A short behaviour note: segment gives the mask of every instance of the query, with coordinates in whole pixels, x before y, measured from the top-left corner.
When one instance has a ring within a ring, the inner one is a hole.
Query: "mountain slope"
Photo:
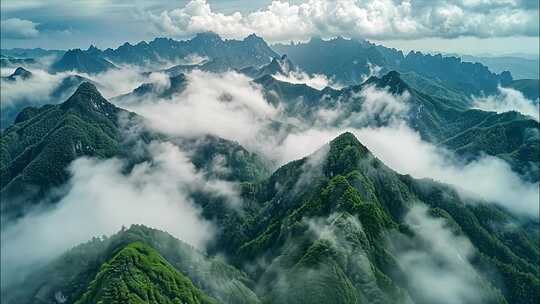
[[[240,70],[239,72],[248,76],[254,79],[260,78],[266,75],[274,75],[278,74],[283,75],[288,75],[289,71],[294,71],[296,68],[292,62],[288,59],[286,55],[284,55],[279,58],[277,57],[272,59],[270,63],[259,68],[251,66]]]
[[[92,74],[96,74],[101,73],[117,67],[107,60],[103,58],[94,52],[91,52],[91,50],[83,51],[79,49],[73,49],[67,51],[60,59],[52,64],[50,69],[52,72],[56,72],[75,71],[83,73]]]
[[[227,61],[230,69],[246,67],[250,65],[257,66],[268,63],[271,58],[278,56],[266,43],[263,39],[253,34],[241,40],[224,40],[215,33],[208,32],[198,34],[190,40],[180,41],[164,38],[157,38],[148,43],[143,41],[135,45],[127,43],[116,49],[109,49],[97,52],[104,58],[106,58],[116,63],[133,64],[142,65],[165,61],[173,62],[184,58],[190,55],[195,55],[205,57],[211,60],[219,59],[223,59]]]
[[[58,298],[64,299],[64,303],[99,303],[99,299],[106,303],[112,303],[114,299],[119,303],[127,303],[128,299],[135,303],[176,303],[174,299],[179,298],[182,303],[216,303],[207,296],[217,299],[221,303],[259,303],[257,296],[246,286],[251,283],[244,273],[221,261],[207,256],[165,232],[139,225],[135,225],[107,238],[95,238],[88,242],[75,247],[45,266],[38,269],[23,282],[2,291],[3,302],[10,303],[56,303]],[[150,298],[143,302],[146,297]]]
[[[483,92],[487,94],[495,93],[499,84],[506,85],[511,84],[512,76],[508,71],[497,74],[490,72],[487,67],[479,63],[462,62],[460,58],[454,57],[444,57],[440,55],[430,55],[412,51],[406,55],[395,49],[379,46],[363,40],[337,38],[325,41],[314,37],[309,42],[289,45],[278,44],[272,47],[280,54],[285,54],[303,70],[311,74],[323,74],[340,82],[348,85],[360,83],[362,79],[371,75],[376,72],[376,68],[380,69],[379,73],[385,73],[392,70],[396,70],[403,73],[413,72],[431,81],[457,91],[467,96],[473,94],[478,95]]]
[[[177,145],[191,152],[192,155],[191,160],[195,167],[209,177],[228,181],[243,182],[251,182],[260,180],[269,176],[271,172],[267,169],[271,166],[267,161],[260,156],[247,150],[238,143],[223,139],[215,136],[208,135],[199,138],[191,139],[170,139]]]
[[[95,83],[84,77],[77,75],[68,75],[50,84],[51,88],[50,93],[43,96],[35,96],[39,94],[22,94],[19,96],[8,96],[7,100],[3,100],[0,113],[0,129],[4,129],[10,126],[15,122],[20,111],[27,107],[40,106],[46,104],[54,104],[62,102],[74,93],[80,84],[84,82]],[[42,79],[38,78],[34,78],[32,72],[19,67],[13,74],[7,77],[2,77],[2,90],[18,90],[19,88],[34,87],[32,86],[42,85]]]
[[[529,180],[537,181],[539,177],[538,167],[540,150],[539,140],[540,124],[533,119],[515,112],[511,113],[496,113],[469,109],[469,100],[451,99],[435,96],[419,91],[397,72],[393,71],[381,77],[371,77],[361,85],[351,86],[338,90],[327,88],[319,91],[304,84],[292,84],[280,81],[268,75],[254,81],[263,86],[265,97],[270,103],[283,105],[288,115],[304,120],[310,125],[318,121],[320,111],[339,111],[339,116],[331,123],[332,127],[345,121],[350,124],[340,127],[353,127],[380,126],[388,123],[388,119],[381,119],[377,116],[365,119],[363,104],[366,99],[359,94],[370,85],[398,96],[406,92],[408,97],[403,101],[409,108],[403,118],[411,128],[419,132],[423,140],[448,148],[467,160],[474,159],[484,154],[500,157],[509,162],[513,169]]]
[[[77,299],[95,301],[112,295],[104,290],[125,291],[127,298],[144,298],[152,290],[168,299],[174,296],[166,292],[166,286],[197,294],[188,284],[161,284],[178,275],[169,266],[191,280],[197,289],[223,303],[419,303],[534,303],[540,299],[540,283],[537,278],[540,255],[533,236],[539,222],[518,219],[503,209],[482,201],[462,198],[453,188],[430,180],[419,180],[396,173],[380,161],[350,133],[344,133],[310,156],[288,163],[266,178],[242,184],[242,212],[228,208],[217,208],[224,203],[196,195],[192,198],[203,210],[202,214],[221,228],[210,249],[213,253],[224,253],[237,269],[215,259],[208,258],[162,232],[136,225],[107,239],[96,239],[75,248],[29,277],[24,283],[25,288],[13,288],[12,303],[33,303],[37,299],[52,299],[57,296],[70,301]],[[423,281],[418,281],[416,270],[407,263],[409,254],[421,252],[421,267],[435,267],[437,274],[451,275],[469,287],[448,299],[435,297]],[[159,264],[157,268],[137,263],[149,260],[149,256]],[[438,247],[443,243],[457,248],[447,254]],[[148,283],[136,289],[132,277],[136,277]],[[439,224],[443,232],[425,225],[426,221]],[[142,252],[129,246],[141,242]],[[426,237],[426,230],[436,239],[437,243]],[[153,249],[165,259],[154,256]],[[116,269],[110,265],[127,265]],[[174,281],[187,282],[181,277]]]
[[[518,79],[520,80],[515,80],[510,84],[508,86],[521,92],[525,95],[524,96],[531,100],[537,100],[537,102],[540,98],[540,80],[538,79]]]
[[[540,124],[532,118],[516,112],[500,113],[488,112],[469,109],[466,104],[455,103],[451,100],[436,97],[420,92],[409,86],[407,82],[402,80],[398,73],[393,74],[389,73],[381,78],[374,78],[366,83],[373,82],[378,88],[388,88],[392,93],[397,92],[399,86],[404,87],[410,95],[411,108],[408,113],[415,113],[408,117],[409,125],[418,131],[424,139],[449,149],[466,159],[474,159],[484,154],[500,157],[509,163],[512,168],[528,180],[538,181],[540,173],[536,169],[540,160],[540,146],[538,134],[540,128]]]
[[[1,55],[10,57],[21,58],[38,58],[52,56],[61,56],[66,52],[63,50],[53,50],[38,48],[29,49],[21,48],[14,48],[12,49],[0,49]]]
[[[121,104],[127,104],[131,103],[135,101],[139,101],[144,100],[143,98],[171,98],[174,94],[179,94],[186,88],[187,84],[187,80],[184,74],[178,74],[177,76],[173,76],[169,77],[165,86],[160,85],[156,83],[144,83],[139,86],[129,93],[115,97],[112,100],[113,102]]]
[[[75,302],[76,304],[95,303],[165,303],[207,304],[216,302],[194,287],[190,280],[176,270],[152,248],[142,243],[132,243],[123,248],[110,260],[103,264],[95,278],[90,284],[87,290],[80,299]]]
[[[170,137],[146,130],[143,126],[142,117],[117,107],[104,99],[93,84],[86,82],[81,84],[75,93],[63,103],[58,105],[47,105],[40,108],[29,107],[19,112],[15,124],[3,131],[0,141],[0,187],[2,215],[6,220],[23,215],[38,204],[49,202],[54,203],[58,198],[49,191],[66,184],[69,177],[68,166],[75,159],[82,156],[96,157],[101,159],[117,157],[132,165],[150,158],[146,150],[134,154],[130,152],[136,146],[153,141],[168,141],[189,151],[196,169],[201,171],[206,175],[236,182],[257,180],[268,175],[267,163],[260,157],[246,150],[236,143],[215,137],[206,137],[187,139]],[[128,131],[135,125],[142,131],[135,136]],[[172,93],[178,88],[173,84],[169,89]],[[179,80],[178,85],[182,86],[184,82]]]
[[[10,75],[8,76],[2,77],[2,80],[9,81],[15,81],[19,79],[21,80],[25,80],[31,77],[32,77],[32,73],[22,67],[17,67],[15,71]]]
[[[410,52],[399,65],[399,71],[413,71],[426,77],[439,80],[446,85],[458,90],[466,94],[480,95],[482,92],[488,94],[496,92],[498,85],[506,86],[512,82],[512,75],[507,71],[497,74],[493,73],[485,66],[479,63],[462,62],[460,58],[456,57],[444,57],[440,54],[436,55],[428,55],[417,52]]]
[[[478,56],[464,55],[462,57],[463,61],[478,62],[488,66],[493,72],[500,73],[504,71],[510,71],[515,79],[523,79],[540,78],[540,74],[539,67],[540,63],[538,57],[535,59],[510,56],[500,56],[486,57]]]
[[[33,198],[37,198],[45,194],[46,190],[64,183],[68,177],[67,166],[71,161],[80,156],[86,155],[106,158],[121,154],[120,140],[121,136],[118,127],[120,115],[124,115],[129,118],[132,114],[111,104],[102,97],[94,85],[86,82],[81,84],[75,93],[64,103],[57,105],[49,105],[38,108],[28,108],[19,115],[16,123],[2,132],[0,165],[1,175],[2,212],[5,217],[17,215],[24,213],[25,206],[32,204]]]
[[[327,41],[317,38],[312,38],[308,43],[303,43],[286,45],[280,44],[271,46],[279,53],[287,56],[304,71],[310,74],[322,74],[326,75],[330,78],[334,77],[338,81],[345,84],[355,84],[360,82],[361,78],[370,74],[370,69],[369,65],[382,67],[384,70],[393,67],[396,63],[389,60],[373,45],[366,41],[354,40],[349,40],[339,37]],[[399,54],[397,58],[403,57],[402,52],[395,51]]]
[[[533,303],[540,298],[540,283],[535,277],[538,273],[539,252],[523,229],[503,232],[505,225],[515,220],[506,212],[480,202],[466,203],[452,188],[427,180],[415,180],[408,176],[398,175],[379,161],[350,133],[345,133],[331,142],[329,147],[303,159],[289,163],[278,170],[267,180],[249,187],[246,197],[257,202],[261,208],[247,231],[245,238],[240,240],[230,239],[225,235],[223,241],[236,250],[231,253],[239,264],[249,264],[263,257],[266,262],[251,272],[259,281],[258,293],[269,303],[325,303],[332,299],[345,303],[411,303],[434,303],[432,299],[413,286],[407,285],[407,269],[400,265],[399,252],[394,251],[391,246],[394,233],[411,239],[411,244],[421,240],[406,217],[418,204],[428,206],[431,215],[453,226],[456,234],[468,237],[474,247],[466,265],[477,292],[486,303]],[[500,276],[492,274],[484,269],[495,269]],[[413,250],[429,250],[418,244]],[[463,301],[467,303],[479,303],[474,301]]]

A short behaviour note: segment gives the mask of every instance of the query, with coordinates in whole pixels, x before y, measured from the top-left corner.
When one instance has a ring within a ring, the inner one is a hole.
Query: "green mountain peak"
[[[76,304],[90,303],[181,303],[192,304],[217,303],[214,299],[210,298],[193,285],[190,279],[178,271],[171,265],[153,248],[141,242],[134,242],[124,247],[110,260],[103,264],[99,272],[89,286],[87,290]]]
[[[375,76],[370,77],[365,83],[372,84],[379,88],[387,88],[391,93],[396,94],[401,94],[405,91],[410,90],[409,86],[402,78],[400,73],[396,71],[391,71],[386,74],[380,78]]]
[[[96,111],[106,115],[111,115],[117,112],[117,108],[106,100],[97,89],[95,85],[89,82],[82,82],[72,96],[68,99],[61,105],[61,109],[65,110],[72,109],[76,109],[82,113],[89,112],[94,112]]]
[[[350,132],[345,132],[330,142],[330,149],[327,158],[324,170],[327,176],[334,176],[338,174],[346,174],[356,169],[360,161],[366,158],[370,153],[368,149]]]
[[[356,136],[352,133],[348,131],[341,134],[337,137],[331,141],[330,145],[333,146],[338,146],[349,145],[353,146],[358,147],[367,151],[367,148],[364,146],[362,144],[356,137]]]

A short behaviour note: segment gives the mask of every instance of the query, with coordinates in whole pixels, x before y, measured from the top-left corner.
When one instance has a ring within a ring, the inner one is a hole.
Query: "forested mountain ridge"
[[[340,303],[369,303],[374,300],[383,303],[432,303],[435,299],[415,277],[414,270],[402,254],[410,244],[418,244],[413,250],[423,252],[430,258],[433,244],[426,238],[425,225],[448,225],[453,233],[449,237],[468,241],[455,249],[461,260],[456,255],[440,256],[441,268],[451,273],[458,264],[464,271],[452,274],[472,285],[475,293],[455,296],[464,303],[535,303],[539,298],[538,263],[539,253],[529,231],[519,227],[511,231],[500,228],[517,220],[508,212],[487,203],[464,200],[451,187],[428,180],[417,180],[405,175],[397,174],[377,159],[351,133],[345,133],[308,157],[286,164],[266,179],[243,185],[243,196],[250,208],[241,213],[230,209],[216,209],[202,200],[203,215],[222,227],[211,251],[225,253],[232,264],[246,272],[244,276],[229,266],[223,276],[241,276],[234,285],[213,285],[212,280],[220,277],[207,276],[196,270],[207,262],[190,257],[190,248],[145,227],[133,227],[108,239],[99,240],[77,247],[42,270],[29,277],[26,286],[41,286],[45,273],[59,272],[54,281],[49,281],[48,294],[51,298],[59,289],[70,304],[76,299],[95,299],[96,289],[111,272],[115,259],[109,264],[102,264],[114,257],[113,252],[143,255],[133,259],[134,274],[144,271],[146,280],[158,274],[146,263],[154,248],[170,265],[191,279],[196,287],[210,296],[227,303],[258,303],[326,303],[331,300]],[[153,288],[152,296],[160,297],[166,294],[158,278],[168,278],[160,275],[139,289],[128,288],[123,295],[127,298],[151,296],[147,288]],[[67,260],[80,265],[81,256],[89,254],[92,262],[84,272],[79,267],[64,267]],[[22,297],[35,297],[34,288],[19,289]],[[187,289],[190,293],[199,294],[197,290]],[[247,287],[239,282],[250,282]],[[263,259],[265,263],[254,263]]]
[[[3,216],[22,214],[24,212],[23,201],[32,201],[32,198],[40,197],[53,187],[62,185],[68,178],[67,165],[76,158],[84,155],[88,155],[107,158],[119,154],[121,150],[119,124],[121,115],[133,115],[113,105],[104,99],[93,84],[84,81],[70,98],[60,105],[48,105],[37,108],[30,107],[23,110],[16,119],[17,123],[2,131],[1,146],[1,192],[4,199],[2,205]]]
[[[180,300],[184,303],[216,303],[216,298],[221,303],[259,303],[256,297],[245,284],[251,284],[245,274],[215,258],[210,258],[189,245],[173,237],[168,233],[138,225],[134,225],[109,237],[94,239],[71,249],[53,262],[37,271],[23,282],[24,289],[3,293],[3,299],[11,303],[34,303],[39,300],[48,303],[56,303],[60,297],[66,303],[96,303],[100,300],[109,303],[142,303],[150,301],[157,303],[176,303]]]
[[[136,135],[130,134],[130,128],[140,127],[143,123],[143,117],[113,105],[102,96],[94,85],[88,82],[83,82],[72,96],[59,105],[47,105],[40,107],[27,107],[18,114],[15,124],[2,131],[0,142],[1,151],[0,166],[1,173],[0,190],[3,199],[1,205],[3,219],[11,219],[23,215],[37,206],[50,201],[54,203],[57,198],[48,196],[52,190],[65,184],[69,177],[68,167],[74,159],[85,156],[101,159],[117,157],[132,163],[144,161],[147,155],[131,151],[142,143],[147,144],[153,141],[166,141],[183,147],[191,152],[192,161],[197,169],[227,180],[242,181],[262,178],[268,174],[267,163],[257,155],[246,150],[237,143],[212,136],[189,139],[168,136],[142,128]],[[220,159],[225,167],[231,169],[226,172],[212,172],[210,161],[215,158]]]
[[[253,81],[263,86],[267,100],[275,104],[283,104],[288,114],[313,123],[317,118],[318,112],[322,110],[340,110],[340,115],[332,124],[339,125],[346,121],[352,121],[351,127],[361,127],[369,125],[383,125],[389,122],[384,120],[369,120],[361,119],[363,98],[358,93],[367,87],[373,86],[396,95],[406,94],[405,103],[409,108],[403,118],[411,127],[419,132],[423,139],[456,152],[465,159],[473,159],[483,154],[498,156],[508,162],[524,177],[533,181],[538,180],[538,156],[540,149],[538,136],[540,128],[538,121],[516,112],[500,113],[489,112],[471,109],[468,100],[452,99],[427,94],[418,90],[397,72],[393,71],[381,77],[373,76],[360,85],[346,87],[339,90],[328,88],[318,90],[303,84],[292,84],[278,80],[269,75],[264,76]]]
[[[0,177],[2,253],[1,301],[8,303],[182,303],[287,304],[291,303],[524,304],[540,302],[540,222],[536,215],[540,157],[540,124],[533,110],[538,103],[524,98],[538,94],[535,80],[513,80],[509,73],[494,74],[487,67],[440,55],[409,54],[356,39],[313,39],[306,43],[270,46],[255,34],[240,40],[226,40],[209,31],[184,41],[161,38],[111,49],[70,50],[47,71],[22,67],[2,78],[2,87],[32,98],[14,104],[8,125],[0,131]],[[85,72],[80,76],[70,70]]]

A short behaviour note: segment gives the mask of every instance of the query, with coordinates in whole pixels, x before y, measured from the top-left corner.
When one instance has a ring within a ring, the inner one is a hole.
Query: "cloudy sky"
[[[26,47],[61,48],[86,48],[92,43],[101,48],[115,47],[127,41],[132,43],[160,36],[166,36],[182,39],[190,38],[194,33],[209,30],[228,38],[240,38],[254,32],[271,42],[305,41],[314,35],[326,38],[341,36],[352,38],[364,38],[396,48],[474,54],[486,53],[499,54],[518,53],[539,54],[539,17],[537,0],[299,0],[284,1],[260,0],[188,0],[167,1],[163,0],[118,0],[114,1],[98,0],[1,0],[1,48]]]

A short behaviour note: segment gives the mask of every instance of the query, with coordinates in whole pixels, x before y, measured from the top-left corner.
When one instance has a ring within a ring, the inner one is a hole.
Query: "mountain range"
[[[334,110],[340,106],[341,116],[333,123],[337,126],[344,120],[360,116],[362,99],[357,94],[367,86],[373,85],[379,88],[385,88],[395,94],[407,93],[408,114],[405,118],[410,126],[419,132],[423,139],[451,150],[467,159],[473,159],[483,154],[498,156],[511,164],[514,169],[530,180],[538,181],[538,170],[528,170],[539,166],[538,152],[540,139],[537,135],[539,131],[539,123],[532,118],[516,112],[509,112],[500,114],[470,109],[470,103],[466,100],[456,100],[423,93],[412,86],[397,72],[391,72],[379,78],[374,76],[361,85],[347,87],[339,90],[329,88],[318,90],[303,84],[292,84],[278,80],[269,75],[264,76],[254,81],[264,86],[268,100],[285,104],[285,108],[291,116],[295,116],[300,119],[315,120],[317,112],[323,110]],[[361,121],[348,126],[359,127],[367,125],[379,125],[385,122]]]
[[[512,82],[512,76],[508,71],[500,74],[491,73],[484,65],[462,62],[458,57],[444,57],[440,55],[430,55],[412,51],[405,56],[402,51],[372,44],[367,41],[353,39],[349,40],[339,37],[331,40],[313,39],[306,43],[273,46],[278,53],[285,54],[302,69],[309,73],[315,73],[329,75],[346,84],[354,84],[364,75],[370,76],[370,68],[379,67],[383,73],[394,69],[401,72],[414,72],[419,75],[436,81],[459,91],[466,95],[483,93],[488,94],[494,92],[499,84],[506,86]]]
[[[488,66],[489,69],[496,73],[500,73],[506,70],[510,71],[516,79],[540,79],[540,70],[539,72],[540,62],[538,58],[527,58],[509,55],[505,56],[481,56],[461,55],[462,60],[472,62],[478,62]]]
[[[511,72],[503,71],[496,74],[480,63],[467,62],[458,57],[424,54],[412,51],[405,55],[400,51],[361,40],[338,38],[327,40],[315,38],[306,43],[269,45],[261,38],[253,34],[242,40],[224,40],[214,33],[200,33],[190,40],[180,41],[164,38],[157,38],[147,43],[143,41],[134,45],[126,43],[115,49],[101,50],[93,46],[85,50],[75,49],[67,51],[52,67],[52,71],[63,71],[72,70],[92,74],[103,72],[114,67],[114,64],[123,65],[127,64],[147,66],[159,63],[171,63],[181,61],[191,55],[206,59],[203,64],[189,63],[182,63],[168,71],[175,74],[188,71],[196,67],[215,72],[238,69],[257,68],[268,63],[279,54],[285,54],[300,68],[308,73],[323,74],[345,85],[357,84],[365,77],[370,77],[375,68],[384,73],[395,70],[411,76],[411,81],[420,77],[425,82],[431,82],[438,86],[445,86],[467,98],[471,95],[490,94],[496,92],[498,85],[516,87],[525,91],[530,91],[539,86],[537,82],[529,83],[526,88],[515,84]]]
[[[239,303],[238,296],[248,303],[326,303],[334,298],[344,303],[363,303],[373,298],[382,303],[429,303],[434,300],[417,287],[409,285],[392,248],[395,239],[408,238],[421,242],[421,233],[411,226],[407,216],[418,206],[425,206],[431,216],[452,226],[456,234],[468,236],[473,245],[474,258],[464,264],[471,272],[482,296],[494,303],[535,303],[538,298],[538,245],[533,236],[537,231],[525,222],[518,228],[506,232],[503,226],[516,220],[508,211],[480,202],[472,203],[460,197],[451,187],[428,180],[417,180],[406,175],[399,175],[380,161],[350,133],[344,133],[314,154],[283,166],[269,176],[263,162],[250,158],[225,163],[236,170],[245,165],[261,173],[243,176],[242,196],[249,208],[240,213],[219,203],[219,199],[199,193],[194,196],[203,211],[203,216],[216,222],[222,228],[208,252],[225,252],[233,266],[223,266],[235,273],[247,272],[226,296],[211,288],[216,277],[199,278],[195,267],[204,267],[204,260],[195,263],[185,256],[170,256],[162,246],[186,246],[176,241],[164,241],[165,233],[135,226],[107,240],[97,240],[73,249],[30,276],[23,284],[26,288],[9,288],[18,292],[5,294],[15,303],[48,302],[58,298],[75,303],[94,303],[100,301],[156,301],[169,304],[185,297],[194,303],[213,303],[214,299],[227,303]],[[103,98],[91,83],[83,83],[71,97],[62,104],[22,111],[17,123],[6,130],[2,137],[2,195],[32,201],[17,194],[23,193],[43,196],[46,190],[64,183],[68,177],[63,169],[80,154],[105,158],[115,156],[139,161],[128,154],[131,146],[122,139],[118,118],[125,116],[137,120],[136,115],[116,107]],[[218,145],[212,139],[208,147],[198,151],[196,163],[203,169]],[[10,200],[11,204],[2,204],[3,215],[23,216],[22,200]],[[89,261],[88,267],[65,267],[66,263],[79,263],[83,258]],[[238,154],[227,152],[233,146],[222,140],[225,145],[221,153],[230,157]],[[385,83],[399,81],[395,72],[382,79]],[[264,257],[267,263],[253,268],[246,266]],[[143,137],[165,140],[158,134],[148,133]],[[482,270],[495,268],[500,278]],[[241,285],[242,280],[252,280],[248,285]],[[56,280],[50,281],[51,270]],[[317,221],[318,228],[310,221]]]
[[[223,72],[229,70],[243,70],[258,69],[280,55],[285,55],[301,69],[309,74],[321,74],[343,85],[352,85],[361,83],[370,76],[383,74],[393,70],[401,72],[406,79],[418,89],[423,89],[429,93],[442,88],[447,97],[466,99],[472,95],[495,94],[499,86],[516,88],[532,100],[539,98],[538,91],[540,84],[539,79],[516,79],[509,71],[496,68],[495,73],[475,58],[424,54],[412,51],[405,55],[402,51],[374,44],[365,40],[337,38],[329,40],[314,38],[305,43],[268,45],[263,39],[253,34],[242,40],[224,40],[215,33],[208,32],[198,34],[190,40],[180,41],[167,38],[157,38],[149,42],[142,41],[134,45],[126,43],[115,49],[109,48],[103,51],[92,45],[86,50],[75,49],[65,52],[51,67],[51,72],[70,71],[91,74],[101,73],[114,68],[118,65],[133,65],[149,67],[166,64],[181,63],[167,69],[167,73],[174,75],[192,70],[196,68],[213,72]],[[4,51],[3,54],[35,54],[35,50]],[[189,58],[195,62],[185,61]],[[57,55],[61,53],[50,51]]]
[[[218,63],[225,66],[222,68],[239,68],[249,65],[260,65],[268,62],[277,55],[266,43],[263,39],[255,35],[251,35],[242,40],[224,40],[216,34],[210,32],[198,34],[190,40],[181,41],[165,38],[157,38],[148,43],[143,41],[134,45],[126,43],[115,49],[100,50],[93,46],[84,51],[77,49],[69,50],[53,66],[53,71],[73,70],[91,74],[100,73],[112,68],[111,62],[117,64],[128,64],[145,66],[154,64],[181,61],[189,55],[194,55],[210,59],[210,62]]]
[[[91,159],[97,162],[115,159],[122,163],[120,175],[133,176],[137,190],[146,187],[145,172],[156,169],[163,160],[155,155],[155,143],[180,149],[188,169],[174,169],[159,182],[176,177],[186,178],[186,183],[160,189],[164,192],[182,191],[200,221],[217,228],[204,246],[195,247],[167,231],[135,223],[121,228],[115,234],[95,237],[55,256],[40,261],[9,276],[2,274],[1,302],[12,303],[351,303],[468,303],[528,304],[540,302],[540,224],[537,217],[515,213],[511,201],[495,202],[439,181],[399,173],[354,134],[345,130],[309,154],[279,164],[252,146],[212,134],[175,135],[152,127],[149,118],[132,109],[157,102],[182,103],[193,90],[191,72],[196,69],[212,74],[234,71],[245,89],[257,92],[243,105],[225,87],[214,102],[239,112],[259,105],[252,99],[259,98],[282,115],[266,117],[265,128],[256,133],[255,141],[275,140],[274,145],[285,145],[284,134],[305,130],[382,128],[402,123],[417,133],[420,139],[457,157],[459,163],[470,163],[488,156],[503,162],[524,181],[538,186],[540,157],[540,124],[536,118],[513,111],[499,113],[475,109],[473,95],[496,94],[499,86],[512,87],[535,98],[539,81],[515,80],[509,72],[493,73],[483,64],[464,62],[459,58],[401,52],[361,40],[337,38],[327,41],[315,38],[305,43],[268,46],[262,38],[251,35],[242,40],[225,40],[212,33],[202,33],[185,42],[159,37],[148,43],[125,44],[116,49],[68,50],[51,67],[49,72],[67,76],[55,80],[50,94],[36,99],[54,102],[22,103],[12,109],[10,120],[0,132],[0,183],[2,235],[22,235],[19,224],[37,225],[36,218],[62,210],[63,198],[75,190],[73,164],[79,159]],[[148,81],[138,85],[130,92],[108,99],[100,93],[100,73],[122,70],[122,65],[138,65]],[[37,74],[21,67],[2,79],[2,86],[29,83]],[[323,74],[329,85],[318,89],[293,78],[299,75],[310,78]],[[300,150],[307,143],[293,138],[291,148]],[[366,92],[377,92],[376,107],[369,108],[372,101]],[[396,142],[395,153],[421,153],[407,150]],[[154,71],[167,79],[151,81]],[[36,241],[30,251],[49,245]],[[89,79],[67,71],[91,74],[94,80]],[[194,101],[202,104],[207,95],[197,95]],[[148,200],[146,212],[156,207]],[[113,190],[124,185],[103,185]],[[205,230],[204,226],[183,229]]]

